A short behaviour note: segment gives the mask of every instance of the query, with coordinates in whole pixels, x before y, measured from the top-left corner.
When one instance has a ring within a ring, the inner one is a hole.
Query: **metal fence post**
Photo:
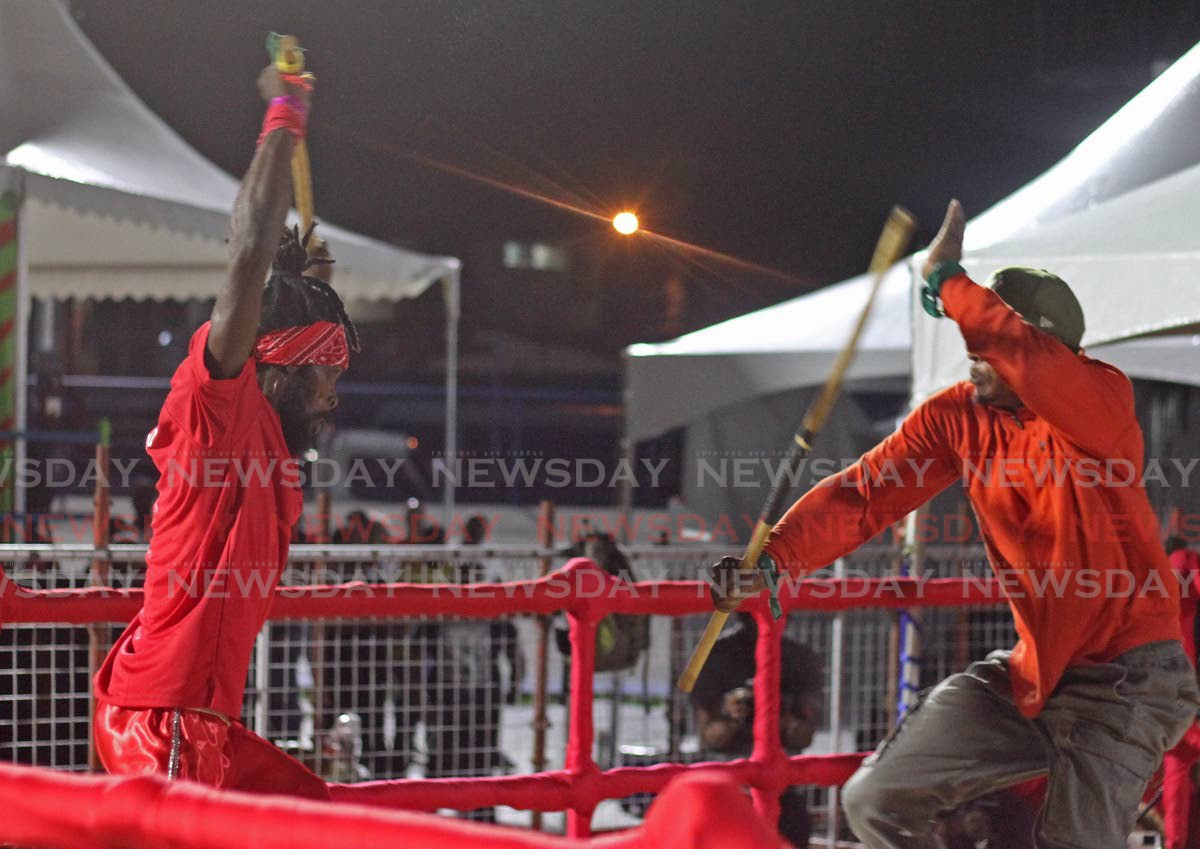
[[[833,617],[831,637],[830,698],[830,725],[833,750],[840,751],[840,740],[842,729],[842,698],[843,658],[845,646],[845,611],[839,611]],[[840,825],[840,788],[835,786],[828,789],[827,836],[829,849],[836,848]],[[845,579],[845,562],[840,557],[835,564],[835,579],[840,581]]]
[[[268,735],[268,699],[269,677],[270,645],[269,632],[272,626],[268,621],[260,631],[256,639],[254,663],[255,667],[254,690],[253,731],[264,738]]]
[[[536,773],[542,772],[546,765],[546,733],[548,728],[546,699],[548,682],[548,644],[551,618],[545,615],[537,616],[537,636],[534,698],[532,770]],[[538,545],[546,548],[552,547],[555,540],[555,508],[553,503],[547,500],[540,503],[538,525]],[[540,560],[538,577],[545,577],[552,567],[552,559],[547,557]],[[533,812],[531,826],[535,830],[541,830],[543,823],[542,812]]]
[[[97,474],[94,492],[93,531],[93,545],[96,550],[107,550],[110,542],[111,492],[108,478],[110,461],[111,427],[107,418],[99,421],[99,440],[95,448],[95,458]],[[89,681],[93,680],[108,652],[111,634],[109,626],[104,623],[93,623],[88,626],[89,646]],[[88,706],[88,736],[89,770],[97,773],[102,770],[94,738],[94,726],[96,702],[94,690],[89,687]],[[107,558],[96,558],[90,564],[90,581],[95,586],[105,587],[111,584],[110,565]]]
[[[899,700],[897,707],[897,724],[915,705],[921,682],[921,654],[920,613],[907,609],[901,613],[900,646],[900,671]],[[923,574],[924,547],[921,532],[922,517],[928,513],[927,505],[909,514],[906,527],[907,577],[919,579]]]

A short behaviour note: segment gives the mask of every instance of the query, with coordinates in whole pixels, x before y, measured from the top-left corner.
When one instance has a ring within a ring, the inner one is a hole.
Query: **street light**
[[[639,229],[639,224],[637,216],[633,212],[625,211],[617,214],[613,219],[612,223],[617,232],[623,235],[631,235]]]

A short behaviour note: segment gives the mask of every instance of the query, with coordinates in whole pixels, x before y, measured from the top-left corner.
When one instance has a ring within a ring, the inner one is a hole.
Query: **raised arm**
[[[265,281],[278,246],[292,197],[290,162],[297,138],[302,136],[309,103],[308,92],[283,81],[275,67],[269,67],[260,74],[258,83],[261,95],[270,105],[262,137],[236,198],[231,219],[230,260],[225,285],[217,297],[212,314],[205,359],[212,377],[222,379],[237,376],[252,353],[258,329]]]
[[[961,473],[954,422],[961,417],[961,406],[965,401],[962,386],[955,386],[936,394],[907,416],[898,429],[848,468],[821,481],[793,505],[771,531],[764,551],[782,572],[797,578],[819,569],[852,552],[951,484]],[[739,570],[740,558],[728,557],[715,564],[711,572],[713,605],[729,613],[744,599],[766,588],[760,570]]]
[[[1132,386],[1127,377],[1114,367],[1086,358],[1054,336],[1028,323],[993,290],[979,285],[962,273],[952,273],[940,285],[938,293],[947,316],[957,322],[968,350],[988,363],[1027,407],[1085,451],[1101,456],[1114,446],[1135,423]],[[933,242],[924,271],[927,280],[940,262],[955,263],[961,258],[965,215],[957,201],[951,201],[943,227]]]
[[[819,569],[860,547],[951,484],[959,475],[958,459],[952,447],[956,406],[961,403],[962,388],[953,386],[925,402],[904,419],[899,428],[847,469],[822,481],[794,504],[772,530],[765,549],[781,570],[795,576]]]

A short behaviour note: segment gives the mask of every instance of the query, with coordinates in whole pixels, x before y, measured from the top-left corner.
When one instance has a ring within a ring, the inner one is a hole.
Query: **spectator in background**
[[[421,546],[440,545],[445,543],[445,532],[433,516],[425,512],[419,500],[414,498],[409,500],[404,516],[403,539],[397,541],[405,544]],[[448,571],[447,564],[439,560],[412,560],[405,558],[402,580],[415,583],[440,583],[453,581],[453,575]]]
[[[358,714],[362,722],[364,762],[374,779],[404,778],[412,755],[412,732],[419,717],[419,705],[413,685],[416,665],[411,657],[407,636],[410,625],[396,620],[363,620],[338,624],[340,635],[326,640],[327,669],[334,671],[337,690],[329,696],[338,703],[326,705],[333,717],[342,712]],[[359,509],[350,513],[332,535],[333,544],[388,544],[392,542],[383,524]],[[388,583],[398,581],[397,570],[386,563],[363,561],[346,564],[345,580],[364,580],[368,583]]]
[[[133,512],[131,516],[113,516],[110,520],[110,542],[126,544],[148,543],[151,538],[151,522],[154,505],[157,498],[157,490],[155,482],[144,478],[135,481],[131,495]]]
[[[363,510],[356,510],[347,514],[343,523],[334,530],[331,540],[334,544],[354,544],[361,545],[390,543],[390,539],[382,523],[374,520]],[[371,570],[375,564],[368,561],[349,564],[357,570]]]
[[[67,625],[30,625],[8,624],[0,629],[0,760],[61,769],[86,769],[88,764],[89,688],[88,659],[89,636],[87,628]],[[50,560],[36,559],[24,563],[6,564],[9,578],[36,590],[79,589],[87,582],[87,567],[75,568]],[[51,524],[54,490],[45,484],[25,489],[25,543],[47,544],[56,542]]]
[[[1162,800],[1165,849],[1182,849],[1194,845],[1189,839],[1195,803],[1195,787],[1191,776],[1192,768],[1200,759],[1200,727],[1194,722],[1178,744],[1163,756],[1163,793]],[[1181,537],[1169,537],[1165,544],[1172,572],[1180,579],[1180,632],[1184,649],[1194,668],[1197,658],[1197,650],[1195,634],[1197,607],[1200,596],[1200,555],[1190,549]]]
[[[751,614],[737,613],[737,626],[718,639],[691,693],[695,724],[704,756],[713,760],[729,760],[750,755],[753,745],[755,650],[758,628]],[[824,694],[824,671],[819,657],[808,647],[786,637],[782,639],[780,738],[789,754],[798,754],[810,745],[821,714]],[[789,787],[780,797],[779,832],[795,846],[804,849],[809,845],[811,822],[804,797],[798,787]]]
[[[1037,815],[1044,798],[1044,778],[983,796],[968,802],[941,818],[936,831],[945,849],[1035,849],[1034,834]]]
[[[26,513],[24,527],[25,542],[32,544],[52,544],[56,541],[53,526],[54,515],[52,511],[54,492],[49,485],[42,483],[25,489],[25,507]],[[58,564],[50,560],[32,559],[26,564],[17,564],[18,568],[27,572],[32,579],[35,572],[38,576],[37,581],[41,589],[66,588],[71,587],[70,576],[59,573]],[[88,540],[72,540],[76,542],[90,542],[90,535]]]
[[[489,775],[506,764],[500,745],[501,700],[515,703],[524,674],[515,626],[508,620],[464,619],[423,620],[414,633],[414,643],[424,651],[425,710],[424,719],[429,757],[426,777],[437,778]],[[479,562],[463,562],[454,567],[451,577],[455,584],[472,584],[489,580]],[[474,516],[465,525],[464,545],[477,545],[483,541],[485,522]],[[494,823],[496,815],[491,807],[468,812],[467,819]],[[507,693],[502,693],[500,658],[506,658],[510,672]]]

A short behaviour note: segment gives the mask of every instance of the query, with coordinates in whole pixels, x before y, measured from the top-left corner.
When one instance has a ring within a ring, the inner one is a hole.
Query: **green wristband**
[[[921,303],[926,312],[934,318],[942,318],[946,316],[940,301],[940,290],[945,280],[965,273],[965,269],[956,261],[946,260],[938,262],[926,278],[926,282],[921,291]]]
[[[778,598],[778,594],[780,573],[777,565],[771,557],[764,551],[760,555],[756,565],[760,572],[769,591],[769,607],[774,619],[779,620],[783,614],[782,606]]]

